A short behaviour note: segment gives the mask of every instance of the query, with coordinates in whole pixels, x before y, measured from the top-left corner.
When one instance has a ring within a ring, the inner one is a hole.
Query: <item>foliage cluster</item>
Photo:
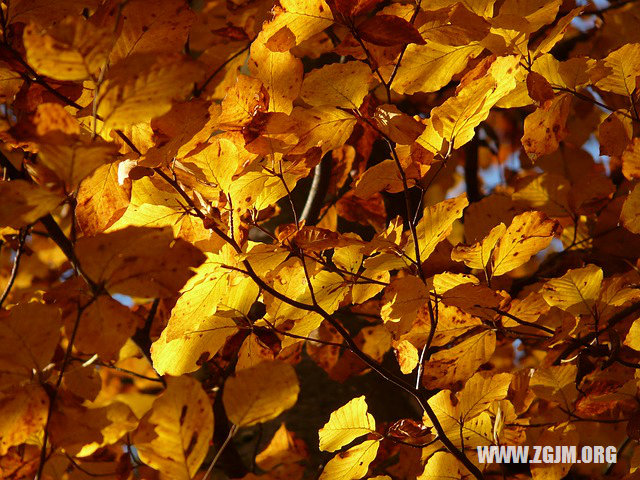
[[[0,12],[0,242],[0,477],[14,479],[203,479],[208,478],[353,480],[357,479],[504,478],[635,478],[640,461],[640,262],[640,1],[581,3],[571,0],[156,0],[4,0]],[[619,446],[617,465],[479,465],[474,449],[487,445],[595,445]],[[311,439],[284,422],[320,379],[336,388],[359,377],[374,388],[304,417]],[[240,451],[238,437],[264,429],[247,452]],[[398,407],[393,418],[376,415],[374,403]],[[302,377],[315,364],[314,378]]]

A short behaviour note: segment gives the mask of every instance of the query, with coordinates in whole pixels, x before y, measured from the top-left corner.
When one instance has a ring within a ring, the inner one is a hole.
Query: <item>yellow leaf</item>
[[[367,473],[370,463],[375,459],[380,444],[378,440],[367,440],[362,443],[344,452],[340,453],[335,456],[328,462],[318,480],[356,480],[361,478]]]
[[[640,234],[640,184],[637,184],[625,200],[622,209],[620,219],[625,228],[633,233]]]
[[[296,258],[284,264],[272,277],[273,287],[291,299],[307,305],[313,305],[311,294],[301,262]],[[316,302],[324,310],[328,313],[333,313],[338,307],[340,302],[348,294],[348,286],[339,274],[324,270],[310,276]],[[308,315],[307,311],[301,310],[265,293],[265,302],[267,306],[267,311],[276,321],[297,319]]]
[[[80,186],[77,197],[76,218],[81,231],[86,235],[90,236],[103,232],[115,222],[125,211],[129,204],[131,192],[131,182],[127,179],[121,186],[118,182],[118,167],[116,163],[110,163],[99,167],[88,177],[83,180]]]
[[[408,46],[403,57],[392,85],[393,90],[401,94],[412,94],[418,92],[433,92],[438,90],[449,83],[454,76],[462,71],[467,65],[469,60],[479,55],[485,49],[476,43],[460,46],[448,46],[433,42],[429,42],[425,45],[412,44]],[[393,65],[380,68],[384,77],[388,78],[393,70]]]
[[[571,103],[571,97],[568,93],[557,96],[548,106],[539,108],[525,119],[524,126],[524,134],[522,138],[522,144],[528,156],[534,161],[540,157],[555,152],[558,148],[559,142],[567,136],[566,122],[570,111]]]
[[[269,111],[290,114],[293,108],[293,101],[298,97],[302,83],[303,73],[302,61],[287,51],[283,52],[273,51],[267,48],[264,42],[266,35],[262,32],[251,46],[249,61],[250,71],[263,83],[269,94]]]
[[[416,480],[455,480],[462,479],[466,471],[463,465],[450,453],[441,451],[433,454],[427,462],[422,473]]]
[[[155,369],[159,375],[172,375],[177,376],[196,371],[204,361],[211,359],[222,347],[228,338],[239,330],[233,319],[214,316],[202,318],[198,322],[193,324],[191,330],[185,330],[182,334],[174,332],[174,339],[168,340],[168,329],[164,330],[159,338],[151,346],[151,357]]]
[[[39,144],[39,156],[43,164],[53,171],[59,179],[66,183],[69,191],[74,191],[82,180],[93,173],[97,169],[107,163],[114,161],[118,149],[116,145],[103,142],[95,142],[85,141],[81,139],[65,138],[65,142],[45,143]]]
[[[294,108],[291,117],[298,125],[296,132],[300,140],[298,144],[290,153],[305,153],[309,148],[316,147],[320,147],[323,155],[327,152],[336,148],[343,146],[350,136],[357,121],[353,114],[333,107],[324,106],[310,109],[298,107]]]
[[[512,194],[511,198],[517,202],[523,202],[528,206],[542,211],[548,215],[554,217],[572,216],[572,209],[569,200],[569,196],[571,185],[568,179],[563,176],[551,173],[544,173],[534,177],[525,185]]]
[[[512,379],[512,375],[508,373],[493,374],[486,372],[479,372],[474,375],[468,380],[458,398],[459,402],[459,410],[464,421],[474,417],[485,411],[492,402],[503,399],[507,396],[508,390]]]
[[[505,95],[515,88],[516,84],[514,74],[519,60],[517,56],[497,57],[491,65],[486,74],[464,85],[455,96],[449,98],[441,105],[431,110],[431,120],[436,131],[456,149],[460,147],[472,139],[475,133],[475,129],[489,114],[490,109]]]
[[[390,285],[386,287],[383,299],[383,305],[380,311],[380,314],[384,322],[400,322],[401,320],[406,324],[411,325],[418,311],[427,301],[429,297],[429,293],[424,283],[417,276],[408,276],[406,277],[396,278]]]
[[[491,272],[492,276],[500,276],[526,263],[531,257],[550,244],[558,229],[558,223],[548,218],[542,212],[531,211],[516,216],[496,245],[492,253]]]
[[[181,290],[181,294],[171,312],[171,316],[166,329],[168,342],[185,334],[196,331],[201,323],[220,312],[227,310],[232,312],[237,316],[248,313],[251,305],[258,295],[258,287],[251,279],[242,275],[222,267],[231,254],[229,246],[224,248],[220,254],[207,253],[207,260],[195,270],[195,274],[186,282]],[[234,261],[229,261],[227,265],[234,265]]]
[[[451,259],[455,261],[461,261],[470,268],[477,269],[484,269],[489,261],[492,252],[495,246],[504,235],[506,231],[506,227],[502,222],[492,229],[488,236],[481,241],[469,246],[459,245],[455,247],[451,254]]]
[[[340,107],[350,109],[358,109],[361,105],[364,98],[368,94],[371,75],[370,67],[361,62],[353,61],[345,63],[333,63],[312,71],[305,76],[299,96],[308,104],[316,107],[323,106]]]
[[[270,348],[262,342],[258,335],[251,333],[246,337],[237,353],[237,360],[235,370],[237,372],[243,369],[254,367],[262,362],[275,360],[276,353]]]
[[[545,300],[550,306],[555,306],[575,315],[585,314],[594,315],[595,303],[598,298],[603,278],[603,270],[595,265],[590,264],[582,268],[568,270],[566,274],[561,277],[550,280],[543,285],[542,289],[542,293]]]
[[[304,442],[297,438],[295,434],[287,429],[283,422],[265,449],[260,452],[256,457],[256,463],[263,471],[269,471],[279,465],[293,463],[305,459],[308,455]]]
[[[237,179],[232,182],[229,191],[230,196],[234,201],[234,210],[241,212],[255,208],[258,211],[265,209],[274,205],[280,199],[287,195],[287,191],[281,179],[277,176],[264,169],[254,171],[250,171],[243,174]],[[290,191],[294,188],[297,181],[297,177],[289,173],[283,173],[283,179]]]
[[[577,367],[574,365],[567,364],[565,365],[548,367],[536,370],[533,375],[530,381],[530,387],[538,397],[550,401],[562,404],[566,408],[571,408],[572,402],[577,398],[577,392],[575,383],[577,371]]]
[[[355,196],[366,199],[383,190],[392,193],[396,193],[403,190],[403,185],[401,175],[395,160],[385,160],[367,169],[359,178],[353,190]],[[409,181],[408,186],[414,186],[414,181]]]
[[[505,397],[507,393],[508,380],[511,376],[507,374],[507,377],[502,378],[496,382],[491,382],[488,389],[484,392],[487,396],[487,402],[484,409],[476,408],[472,415],[467,414],[462,410],[460,404],[450,391],[446,390],[441,391],[429,399],[429,404],[433,409],[437,416],[445,433],[456,446],[461,446],[463,442],[466,447],[472,447],[482,445],[489,445],[494,443],[493,434],[493,426],[494,422],[486,406]],[[483,403],[483,393],[481,385],[489,378],[486,374],[478,373],[468,381],[471,392],[466,395],[469,399]],[[430,419],[425,415],[423,422],[427,426],[432,426]],[[474,403],[467,402],[467,408]],[[459,395],[464,396],[464,389]],[[497,387],[492,390],[491,386]]]
[[[31,223],[35,222],[41,217],[53,211],[60,203],[62,199],[59,195],[51,192],[39,186],[23,180],[15,180],[7,182],[0,182],[0,196],[3,200],[0,203],[0,227],[9,226],[15,228],[19,228]]]
[[[425,261],[433,252],[438,244],[450,234],[454,221],[460,218],[464,209],[468,204],[468,200],[465,193],[457,197],[443,201],[432,206],[425,208],[423,216],[416,227],[421,260]],[[404,250],[407,256],[415,261],[415,246],[411,237],[408,243]]]
[[[4,62],[0,62],[0,101],[8,103],[12,103],[15,96],[19,91],[24,81],[20,74],[16,72],[8,66],[8,64]]]
[[[573,19],[583,11],[585,7],[578,7],[573,9],[566,15],[556,22],[552,29],[548,33],[543,41],[537,47],[533,55],[534,58],[541,54],[547,53],[563,38]]]
[[[575,57],[563,62],[559,62],[553,55],[546,53],[536,58],[531,70],[540,74],[554,87],[563,87],[576,90],[590,83],[589,71],[590,65],[594,65],[595,61],[584,57]]]
[[[324,451],[333,452],[350,443],[357,438],[364,435],[375,432],[376,425],[375,420],[372,415],[368,413],[368,407],[364,395],[353,399],[343,406],[331,413],[329,421],[319,430],[319,448]]]
[[[103,361],[115,360],[121,347],[125,344],[126,340],[134,334],[136,330],[142,323],[142,318],[131,312],[129,308],[121,304],[109,296],[101,295],[83,311],[76,336],[75,345],[78,351],[90,354],[98,354]],[[65,327],[67,331],[72,331],[75,318],[69,318]]]
[[[271,19],[263,25],[262,32],[268,49],[278,52],[284,52],[299,44],[303,41],[322,31],[333,23],[333,15],[324,0],[310,0],[303,2],[296,0],[280,0],[271,11]]]
[[[626,337],[623,344],[637,351],[640,351],[640,319],[636,319],[632,324]]]
[[[6,455],[10,447],[22,444],[30,437],[39,434],[45,426],[49,402],[47,394],[41,386],[34,384],[0,393],[0,455]]]
[[[180,99],[188,95],[193,87],[193,83],[199,79],[201,72],[195,63],[173,58],[169,58],[157,62],[141,71],[132,58],[130,63],[136,66],[130,70],[124,67],[111,70],[113,74],[109,75],[100,89],[97,113],[104,121],[105,128],[116,129],[127,127],[142,122],[147,122],[154,118],[162,115],[171,109],[172,101]]]
[[[174,235],[193,244],[200,249],[216,251],[222,246],[223,240],[210,230],[205,229],[201,219],[184,214],[182,203],[184,199],[162,180],[154,177],[144,177],[133,182],[131,194],[131,201],[127,203],[126,209],[115,222],[107,228],[107,232],[117,231],[129,227],[171,227]]]
[[[18,304],[7,312],[1,312],[0,317],[0,390],[9,385],[19,385],[26,382],[30,382],[35,372],[42,372],[51,360],[59,340],[61,323],[60,314],[57,308],[37,303]]]
[[[95,442],[84,445],[80,451],[76,456],[81,457],[85,457],[92,454],[101,447],[117,443],[124,435],[133,430],[138,426],[138,420],[129,406],[121,402],[117,401],[99,409],[92,409],[92,411],[100,411],[104,413],[107,421],[107,425],[100,429],[103,438],[101,442]]]
[[[106,62],[108,52],[113,40],[109,30],[99,28],[80,16],[73,16],[65,19],[48,31],[44,31],[35,24],[30,24],[25,28],[23,36],[27,62],[39,73],[53,79],[65,81],[80,81],[95,77]]]
[[[597,136],[600,144],[600,154],[611,156],[622,156],[633,135],[632,131],[633,127],[631,118],[627,117],[622,111],[613,112],[602,121],[598,128],[598,132]],[[623,174],[624,172],[624,160],[623,158]]]
[[[144,53],[152,53],[158,56],[181,52],[184,47],[189,35],[189,31],[196,15],[189,5],[179,0],[155,0],[153,6],[153,16],[149,12],[149,4],[144,0],[130,0],[125,4],[116,6],[111,8],[122,8],[121,16],[125,20],[119,31],[119,36],[110,54],[110,63],[115,64],[121,60],[133,55]],[[105,23],[108,28],[113,28],[113,13],[105,16]]]
[[[209,399],[198,381],[187,376],[173,378],[167,377],[167,389],[155,401],[152,408],[145,416],[133,436],[133,442],[142,461],[160,471],[160,478],[170,480],[191,480],[198,470],[208,452],[214,425],[213,413]]]
[[[191,275],[189,267],[202,263],[203,255],[194,247],[181,239],[175,240],[171,230],[167,228],[161,229],[134,227],[128,227],[122,230],[79,239],[76,245],[76,254],[87,276],[98,284],[103,284],[109,292],[148,298],[172,296],[180,289]]]
[[[471,337],[450,348],[435,353],[425,364],[422,379],[423,384],[427,389],[448,388],[453,388],[475,373],[480,366],[489,360],[496,347],[496,337],[493,331],[487,330]]]
[[[207,182],[225,192],[229,192],[232,182],[232,178],[236,171],[241,166],[243,158],[236,146],[230,139],[214,137],[211,143],[195,154],[184,159],[183,163],[187,165],[192,164],[202,171]]]
[[[222,398],[225,410],[230,421],[239,427],[243,427],[265,422],[274,418],[284,411],[295,405],[300,388],[295,371],[289,363],[275,362],[264,362],[254,367],[237,372],[233,377],[228,378],[225,384]]]
[[[417,367],[419,360],[419,354],[417,348],[412,343],[407,340],[402,340],[393,344],[395,351],[396,358],[400,367],[401,372],[404,374],[409,374]]]
[[[597,81],[596,86],[600,89],[622,95],[629,98],[636,89],[636,78],[640,73],[640,43],[629,43],[610,53],[603,61],[604,66],[607,70],[607,74],[601,79]]]

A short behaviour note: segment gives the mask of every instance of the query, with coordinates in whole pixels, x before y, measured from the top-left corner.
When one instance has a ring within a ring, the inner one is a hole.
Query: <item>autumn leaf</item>
[[[140,424],[133,437],[140,458],[146,463],[159,470],[161,478],[190,479],[197,471],[206,456],[213,431],[213,413],[207,396],[197,381],[186,376],[167,379],[167,390],[154,403],[150,411],[141,419]]]
[[[357,30],[360,36],[365,40],[376,45],[389,46],[405,44],[425,44],[425,41],[414,26],[403,18],[395,16],[381,14],[369,18],[357,26]]]
[[[104,120],[106,128],[122,128],[153,119],[169,111],[173,100],[177,100],[187,95],[192,88],[193,82],[199,79],[200,73],[199,69],[194,63],[178,59],[158,61],[147,70],[137,73],[138,66],[135,58],[128,61],[127,65],[121,65],[119,69],[112,69],[99,91],[99,99],[97,112]]]
[[[194,266],[202,262],[202,254],[186,242],[174,239],[170,230],[147,228],[129,227],[110,233],[105,233],[90,237],[86,237],[79,241],[76,248],[77,254],[89,278],[104,285],[106,289],[114,292],[150,298],[171,295],[179,290],[191,275],[186,265]],[[94,251],[100,252],[99,256],[92,255]],[[163,261],[154,255],[161,254]],[[176,265],[179,259],[173,255],[180,256],[180,264]],[[148,260],[156,257],[155,261]]]
[[[582,268],[569,270],[566,274],[559,278],[548,281],[544,284],[542,293],[544,298],[549,305],[555,306],[574,314],[594,314],[594,309],[602,281],[603,277],[602,269],[592,264]]]
[[[525,119],[525,130],[522,139],[522,143],[527,153],[531,159],[535,161],[541,156],[552,153],[558,148],[559,142],[565,138],[567,134],[566,127],[566,122],[571,105],[571,97],[567,95],[558,95],[547,107],[538,109]]]
[[[99,70],[104,67],[113,40],[108,30],[99,28],[89,22],[78,17],[68,17],[51,29],[44,31],[35,24],[31,24],[26,27],[23,34],[23,39],[26,51],[26,58],[30,65],[39,73],[57,80],[68,81],[80,81],[98,77]]]
[[[433,252],[438,244],[448,236],[451,231],[454,221],[462,216],[463,209],[469,204],[465,194],[458,197],[444,201],[432,206],[425,208],[422,219],[418,223],[416,230],[418,238],[418,246],[420,254],[420,258],[424,260]],[[407,256],[415,260],[415,246],[411,238],[405,249]]]
[[[335,479],[354,480],[359,479],[366,475],[370,464],[376,457],[380,443],[379,440],[367,440],[362,443],[353,447],[346,451],[338,454],[331,459],[325,466],[319,478],[321,480]]]
[[[561,0],[434,0],[426,1],[336,0],[223,1],[145,0],[14,0],[3,3],[0,91],[0,468],[3,478],[73,479],[103,477],[159,479],[240,478],[247,480],[471,479],[518,476],[543,480],[565,477],[590,478],[606,470],[593,462],[529,464],[514,469],[474,461],[476,447],[591,445],[593,437],[615,446],[638,438],[637,384],[640,359],[640,223],[640,141],[637,128],[640,80],[639,3],[571,5]],[[631,448],[611,470],[612,479],[633,476],[640,463],[640,450]],[[409,418],[403,401],[414,398],[425,407],[421,418]],[[318,443],[302,441],[319,429]]]
[[[368,66],[360,62],[352,61],[352,62],[332,64],[313,71],[306,75],[301,87],[300,96],[305,102],[312,106],[325,106],[340,107],[350,109],[358,109],[369,90],[369,84],[371,73]]]
[[[319,432],[320,444],[320,449],[324,451],[334,452],[361,436],[370,433],[375,432],[375,421],[372,415],[367,412],[368,407],[363,395],[352,400],[332,413],[329,420]]]
[[[61,198],[60,196],[41,187],[36,186],[23,181],[15,181],[13,182],[4,182],[0,183],[0,194],[4,200],[0,209],[0,225],[18,228],[37,221],[39,218],[51,212],[60,204]]]
[[[491,265],[492,276],[502,275],[526,263],[531,257],[550,244],[559,225],[554,221],[549,219],[543,214],[539,212],[526,212],[515,217],[510,225],[506,230],[504,234],[496,244],[492,254]]]
[[[223,404],[230,421],[239,426],[248,426],[268,421],[291,407],[296,403],[300,389],[296,373],[291,365],[280,362],[263,362],[257,366],[239,371],[236,375],[227,380],[223,392]]]
[[[285,0],[274,6],[271,12],[272,19],[264,25],[262,30],[267,48],[276,52],[284,52],[321,31],[331,24],[332,18],[331,12],[324,0],[313,0],[306,2],[299,2],[295,0]]]

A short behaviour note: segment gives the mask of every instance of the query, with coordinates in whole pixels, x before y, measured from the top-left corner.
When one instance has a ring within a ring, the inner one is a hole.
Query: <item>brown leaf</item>
[[[421,45],[426,43],[416,28],[405,19],[396,16],[383,14],[377,15],[366,20],[357,27],[357,30],[362,39],[375,45],[388,46],[400,45],[413,43]]]

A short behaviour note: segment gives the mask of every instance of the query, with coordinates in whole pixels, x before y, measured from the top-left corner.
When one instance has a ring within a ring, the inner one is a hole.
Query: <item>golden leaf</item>
[[[479,55],[485,49],[476,43],[460,46],[453,46],[443,45],[433,42],[428,42],[427,45],[420,45],[412,44],[408,46],[392,85],[393,90],[401,94],[412,94],[418,92],[432,92],[438,90],[450,82],[453,76],[461,72],[467,65],[469,61]],[[384,77],[388,77],[393,70],[393,65],[380,68]]]
[[[228,378],[225,384],[222,398],[225,410],[230,421],[241,427],[262,423],[277,417],[279,414],[295,405],[300,388],[295,371],[291,365],[277,361],[275,362],[264,362],[254,367],[237,372],[233,377]]]
[[[567,137],[566,123],[569,113],[571,105],[571,97],[567,94],[563,94],[555,97],[553,101],[547,107],[539,108],[525,119],[524,128],[524,134],[522,138],[522,144],[528,156],[534,161],[544,155],[552,153],[557,150],[560,141]]]
[[[281,464],[287,464],[297,462],[306,458],[308,455],[304,442],[298,438],[295,434],[287,429],[284,423],[282,423],[265,449],[260,452],[256,457],[256,463],[262,470],[269,471]]]
[[[324,0],[310,0],[303,2],[295,0],[282,0],[271,10],[272,18],[263,25],[262,32],[267,48],[276,52],[285,52],[328,27],[334,21],[330,10]]]
[[[266,35],[263,33],[252,43],[249,64],[252,72],[263,84],[269,93],[269,111],[290,114],[293,108],[293,101],[299,96],[303,75],[303,66],[301,60],[287,51],[282,52],[269,50],[263,40]]]
[[[132,58],[127,66],[111,70],[99,91],[99,99],[97,113],[104,121],[105,128],[114,129],[122,128],[143,122],[147,122],[168,112],[171,108],[173,100],[181,99],[191,92],[194,82],[200,78],[201,72],[195,63],[179,59],[166,59],[157,62],[141,72],[137,63],[140,59]]]
[[[488,361],[493,354],[496,347],[496,337],[493,331],[487,330],[469,338],[450,348],[437,352],[430,357],[429,361],[425,363],[422,378],[422,383],[427,389],[454,388],[475,373],[482,364]]]
[[[379,440],[367,440],[362,443],[353,447],[346,451],[338,454],[331,459],[325,466],[318,480],[354,480],[362,478],[367,473],[370,463],[375,459],[380,444]]]
[[[23,38],[27,61],[38,73],[57,80],[68,81],[79,81],[97,77],[98,72],[105,64],[112,41],[111,33],[105,29],[101,29],[80,17],[68,17],[54,27],[43,32],[41,28],[34,24],[29,25],[24,29]]]
[[[595,265],[590,264],[582,268],[568,270],[566,274],[561,277],[550,280],[543,285],[542,293],[545,300],[550,306],[555,306],[575,315],[583,314],[594,315],[595,304],[598,297],[603,277],[603,270]]]
[[[300,98],[310,105],[317,107],[323,106],[340,107],[348,109],[358,109],[361,105],[364,98],[368,94],[371,75],[370,68],[364,63],[356,61],[326,65],[307,74],[303,81],[300,93]]]
[[[133,440],[140,458],[147,464],[159,470],[161,479],[182,480],[190,480],[195,475],[206,456],[214,429],[214,419],[211,405],[199,382],[187,376],[167,379],[167,389],[155,401],[152,408],[141,421],[133,436]]]
[[[346,404],[332,413],[328,422],[320,429],[319,434],[320,450],[331,452],[335,451],[350,443],[357,438],[375,432],[376,427],[375,420],[372,415],[368,413],[368,407],[364,395],[351,400]]]
[[[76,217],[80,228],[83,233],[89,236],[104,232],[109,227],[123,214],[129,204],[131,193],[131,181],[125,180],[121,186],[118,181],[118,167],[116,163],[109,163],[99,167],[89,176],[82,181],[77,196]]]
[[[37,303],[18,304],[7,312],[0,313],[0,390],[11,385],[17,385],[30,382],[33,376],[44,370],[51,360],[59,340],[61,323],[60,314],[57,308]]]
[[[491,272],[493,276],[502,275],[526,263],[531,257],[550,244],[558,228],[558,223],[540,212],[532,211],[516,216],[504,234],[497,243],[492,253],[491,264]]]
[[[431,113],[431,121],[435,130],[456,149],[473,139],[477,125],[487,118],[490,109],[505,95],[515,88],[516,84],[513,74],[518,63],[518,57],[514,56],[497,57],[491,65],[485,75],[462,86],[455,96],[449,98],[441,105],[433,109]]]
[[[14,180],[9,182],[0,182],[0,196],[3,200],[0,204],[0,227],[9,226],[15,228],[19,228],[31,223],[35,222],[41,217],[46,215],[51,212],[61,203],[62,199],[60,196],[41,187],[23,180]]]
[[[85,272],[93,281],[104,285],[109,292],[149,298],[161,297],[174,295],[184,284],[191,275],[189,268],[202,262],[204,256],[194,247],[181,239],[175,240],[169,228],[159,229],[136,227],[129,227],[125,229],[80,239],[76,245],[76,254]]]
[[[606,75],[594,84],[600,89],[622,95],[626,97],[630,97],[636,88],[636,78],[640,73],[640,43],[631,43],[625,45],[609,54],[603,61],[605,67],[608,71]]]
[[[432,206],[425,208],[423,216],[417,224],[416,229],[421,261],[426,260],[433,252],[438,244],[450,234],[454,221],[460,218],[464,209],[469,204],[465,193],[457,197],[443,201]],[[415,261],[415,246],[411,237],[408,243],[404,250],[407,256]]]

